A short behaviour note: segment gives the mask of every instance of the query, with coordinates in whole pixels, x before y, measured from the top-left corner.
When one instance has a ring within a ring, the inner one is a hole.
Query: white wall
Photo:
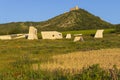
[[[37,29],[31,26],[29,29],[28,39],[30,39],[28,40],[38,39],[37,34]]]
[[[103,38],[103,31],[105,30],[97,30],[97,31],[94,38]]]
[[[11,40],[13,38],[9,35],[2,35],[1,37],[0,35],[0,40]]]
[[[43,39],[62,39],[63,37],[62,38],[62,33],[55,31],[43,31],[41,32],[42,38]]]

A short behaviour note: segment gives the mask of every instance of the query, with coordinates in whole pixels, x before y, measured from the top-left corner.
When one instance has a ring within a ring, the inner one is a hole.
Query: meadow
[[[95,29],[91,30],[86,30],[74,31],[68,31],[62,32],[64,36],[65,35],[69,33],[72,34],[78,34],[89,35],[93,35],[97,32],[96,31]],[[105,29],[104,34],[109,33],[111,33],[115,31],[115,29]]]
[[[53,72],[56,70],[62,70],[63,73],[68,73],[72,74],[79,73],[82,69],[83,68],[88,68],[88,67],[93,65],[95,64],[99,64],[101,68],[108,70],[106,69],[112,69],[114,64],[115,65],[116,65],[119,70],[120,68],[120,62],[119,64],[120,58],[120,49],[118,48],[114,48],[116,49],[104,49],[98,50],[84,51],[74,52],[72,53],[52,56],[52,60],[47,62],[48,63],[44,63],[39,66],[44,70],[48,71]],[[34,69],[36,68],[37,69],[36,65]]]
[[[103,39],[94,39],[93,34],[94,36],[95,30],[90,30],[76,31],[62,32],[64,37],[67,33],[70,33],[73,35],[73,34],[77,34],[82,33],[85,41],[83,42],[73,42],[73,39],[69,40],[64,39],[60,40],[41,40],[43,39],[37,40],[28,40],[24,39],[14,40],[4,40],[6,41],[0,40],[0,80],[71,80],[67,78],[71,77],[69,74],[68,76],[69,73],[63,77],[65,77],[65,79],[63,79],[61,74],[60,75],[62,69],[60,67],[60,71],[59,68],[57,73],[56,70],[58,69],[53,67],[53,65],[57,65],[61,64],[66,64],[73,61],[73,59],[77,61],[78,60],[79,61],[79,59],[78,57],[77,59],[75,55],[79,56],[84,56],[85,53],[87,57],[87,60],[85,57],[85,59],[87,62],[90,58],[92,61],[92,55],[95,59],[99,58],[99,61],[103,56],[103,59],[104,61],[108,59],[108,60],[113,60],[113,58],[116,58],[116,60],[109,64],[109,61],[108,64],[109,65],[106,64],[107,62],[102,65],[101,67],[101,63],[99,68],[99,66],[95,66],[93,65],[98,63],[96,63],[91,62],[94,64],[88,63],[92,65],[89,65],[88,64],[85,70],[90,71],[86,69],[88,68],[89,70],[89,67],[88,66],[91,66],[98,70],[95,71],[99,71],[99,70],[104,72],[105,71],[101,69],[105,66],[104,64],[113,66],[114,64],[119,66],[118,61],[120,61],[118,58],[119,58],[120,41],[120,37],[119,34],[113,33],[114,31],[113,29],[105,30],[104,37]],[[45,65],[48,65],[49,67],[48,62],[51,66],[50,65],[50,69],[54,71],[51,74],[48,73],[52,72],[50,70],[44,71]],[[84,65],[78,66],[78,67],[81,71],[80,73],[81,77],[84,73],[85,72],[81,70]],[[110,74],[107,73],[109,72],[105,72],[105,75],[102,76],[108,76],[108,78],[110,78]],[[71,64],[70,66],[77,64],[79,64],[79,62],[76,62],[75,64]],[[78,75],[74,74],[75,76],[72,75],[72,78],[75,80],[74,77]],[[37,71],[33,69],[34,67],[37,68]],[[71,71],[71,69],[67,69],[66,71]],[[41,38],[40,32],[39,34],[39,38]],[[62,57],[64,55],[65,57],[61,59],[61,55]],[[81,59],[80,60],[84,60],[82,57],[80,57]],[[100,76],[101,74],[103,72],[100,72]],[[58,78],[62,78],[62,79],[56,79]],[[99,53],[102,53],[100,56]],[[80,80],[84,80],[86,79],[81,79]],[[72,55],[73,57],[72,59],[71,57]],[[38,67],[36,67],[36,63],[37,65]],[[43,66],[44,67],[39,67],[41,66]],[[70,57],[66,57],[69,56],[71,56]],[[109,67],[105,67],[108,68],[110,68]],[[54,70],[54,68],[55,69],[55,73]],[[106,53],[105,55],[103,54]],[[64,65],[62,66],[65,67]],[[79,69],[78,72],[79,74]],[[77,80],[79,80],[79,79],[76,79]],[[93,54],[92,52],[93,50]],[[95,52],[95,56],[94,54]]]

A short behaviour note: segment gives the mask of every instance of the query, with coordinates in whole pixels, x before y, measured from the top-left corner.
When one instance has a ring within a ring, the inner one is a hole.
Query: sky
[[[120,0],[0,0],[0,23],[18,22],[31,21],[37,22],[42,21],[44,21],[61,14],[65,12],[68,12],[70,8],[71,8],[77,5],[81,8],[84,9],[93,14],[96,16],[98,16],[102,19],[113,24],[120,24]]]

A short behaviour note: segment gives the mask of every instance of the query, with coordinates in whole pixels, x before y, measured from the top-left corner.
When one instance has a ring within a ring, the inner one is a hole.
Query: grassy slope
[[[91,35],[90,37],[91,32],[89,35],[88,32],[90,31],[87,31],[83,33],[88,35],[84,35],[83,35],[85,42],[73,42],[73,38],[72,40],[63,40],[65,39],[61,40],[38,40],[32,41],[23,39],[19,40],[13,40],[1,41],[0,39],[0,63],[1,69],[5,67],[5,65],[7,66],[9,62],[12,62],[16,60],[22,56],[28,55],[26,56],[32,57],[32,59],[43,61],[47,61],[50,57],[50,56],[60,54],[79,51],[84,51],[100,49],[111,48],[120,48],[120,41],[119,43],[120,39],[119,36],[116,34],[111,34],[105,33],[104,38],[102,39],[94,39]],[[93,30],[92,30],[89,32],[93,31],[92,34],[95,31]],[[108,30],[106,31],[110,31],[112,30]],[[73,33],[77,33],[79,32],[75,32]]]
[[[85,42],[73,42],[73,38],[72,40],[64,40],[66,39],[60,40],[27,40],[23,39],[15,40],[8,40],[4,41],[0,40],[0,79],[6,80],[10,79],[13,80],[13,76],[15,80],[20,80],[19,75],[17,76],[18,78],[16,78],[16,74],[17,75],[19,71],[20,73],[21,71],[26,72],[23,74],[24,80],[32,79],[30,78],[36,79],[38,73],[35,72],[31,73],[29,69],[31,67],[29,66],[24,66],[24,65],[29,63],[35,64],[39,62],[40,63],[45,63],[52,60],[51,57],[56,55],[65,54],[72,52],[81,51],[87,51],[103,49],[112,48],[120,48],[120,36],[118,36],[118,34],[113,33],[109,33],[114,30],[105,30],[104,38],[102,39],[95,39],[91,36],[89,36],[95,32],[95,30],[86,30],[84,31],[83,32],[84,35],[83,35]],[[81,33],[81,31],[71,31],[69,32],[73,34],[76,33]],[[65,34],[68,32],[63,32],[65,36]],[[4,76],[1,76],[2,72],[3,73]],[[52,79],[55,76],[51,76]],[[31,77],[34,76],[35,78]],[[14,73],[14,77],[13,75]],[[47,77],[46,75],[45,77]],[[41,76],[41,73],[40,74]],[[8,74],[10,75],[7,75]]]
[[[79,73],[83,67],[86,68],[90,66],[95,64],[99,64],[101,68],[108,70],[108,69],[112,69],[113,65],[116,65],[119,70],[120,68],[120,62],[119,64],[120,58],[120,49],[118,48],[114,48],[116,49],[108,49],[96,50],[88,51],[82,52],[84,51],[75,52],[67,54],[65,54],[54,56],[51,58],[54,60],[50,61],[49,61],[46,63],[41,64],[41,68],[45,70],[47,70],[51,72],[54,72],[56,70],[62,70],[64,73],[69,72],[72,74],[77,73]]]
[[[93,29],[94,30],[85,30],[73,31],[66,31],[62,32],[63,34],[64,35],[69,34],[67,33],[74,34],[79,34],[88,35],[95,34],[97,30]],[[114,29],[103,29],[106,31],[104,31],[105,35],[106,33],[110,33],[114,32]]]
[[[105,21],[100,19],[99,17],[95,16],[92,14],[82,9],[78,9],[80,10],[72,11],[68,12],[55,17],[51,19],[50,19],[42,24],[43,25],[38,25],[39,28],[41,26],[46,28],[46,30],[63,30],[61,31],[65,30],[69,31],[70,30],[74,30],[89,29],[95,29],[108,28],[113,27],[113,25]]]
[[[91,29],[93,30],[83,30],[71,31],[61,31],[61,32],[63,35],[64,38],[68,33],[72,34],[72,36],[75,34],[83,34],[83,36],[94,36],[94,34],[95,34],[97,30],[95,29]],[[115,29],[104,29],[104,34],[107,34],[115,32]],[[38,33],[39,40],[40,39],[42,39],[41,33]]]

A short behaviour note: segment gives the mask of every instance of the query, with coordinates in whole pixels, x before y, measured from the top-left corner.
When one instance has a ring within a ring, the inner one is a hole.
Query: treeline
[[[4,24],[0,24],[0,34],[2,35],[7,34],[5,35],[10,34],[23,33],[29,32],[28,31],[28,26],[26,26],[22,23],[18,22],[20,23],[10,23]]]

